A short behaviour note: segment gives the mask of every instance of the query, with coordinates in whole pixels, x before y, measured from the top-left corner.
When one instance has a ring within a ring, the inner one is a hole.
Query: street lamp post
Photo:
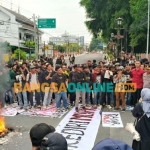
[[[150,20],[150,16],[149,18],[150,12],[150,0],[148,0],[148,21],[147,34],[147,46],[146,57],[148,60],[149,47],[149,32]]]
[[[119,59],[119,47],[121,35],[120,36],[120,31],[122,23],[122,21],[123,19],[119,17],[120,18],[117,18],[118,29],[117,36],[118,41],[117,52],[117,56]]]
[[[112,49],[114,53],[115,58],[116,56],[116,52],[114,40],[113,40],[115,35],[113,34],[115,33],[111,33],[111,41],[113,45],[112,44]]]

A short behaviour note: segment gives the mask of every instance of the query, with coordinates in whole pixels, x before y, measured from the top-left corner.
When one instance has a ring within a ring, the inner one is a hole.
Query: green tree
[[[85,21],[85,23],[90,32],[95,36],[93,37],[97,37],[102,30],[102,36],[103,40],[108,42],[110,38],[110,34],[112,33],[117,34],[117,23],[116,19],[119,17],[123,18],[123,22],[122,27],[125,30],[121,30],[121,35],[125,35],[126,32],[126,37],[128,38],[127,43],[128,41],[127,46],[135,47],[134,48],[136,53],[137,52],[144,52],[146,48],[146,36],[147,28],[146,30],[147,19],[147,15],[148,1],[146,0],[123,0],[125,1],[117,0],[80,0],[80,5],[84,7],[86,11],[87,15],[87,21]],[[122,43],[125,45],[126,43],[127,42]]]
[[[92,40],[90,44],[90,48],[89,46],[90,51],[96,51],[101,48],[99,44],[101,43],[100,39],[98,38],[92,38]]]
[[[20,59],[21,59],[25,60],[26,58],[26,52],[24,52],[24,51],[20,49],[16,49],[14,52],[15,55],[18,60],[19,58],[19,53],[20,55]]]
[[[24,46],[30,48],[35,48],[35,43],[36,42],[32,41],[27,40],[27,42],[26,40]]]
[[[65,47],[61,45],[58,45],[57,47],[59,52],[63,52],[61,53],[65,52]]]
[[[129,31],[131,40],[130,43],[131,47],[134,47],[136,53],[141,52],[145,52],[146,48],[147,30],[147,20],[148,10],[147,12],[148,5],[148,1],[146,0],[130,0],[130,13],[132,17],[132,22],[130,26],[130,33]]]

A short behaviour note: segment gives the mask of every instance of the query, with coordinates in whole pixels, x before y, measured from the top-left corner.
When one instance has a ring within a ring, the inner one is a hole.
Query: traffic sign
[[[50,19],[38,19],[38,28],[56,28],[56,19],[54,18]]]

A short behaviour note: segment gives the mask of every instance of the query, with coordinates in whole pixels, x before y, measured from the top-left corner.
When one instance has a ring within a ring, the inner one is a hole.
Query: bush
[[[19,59],[19,52],[20,54],[20,59],[25,60],[26,58],[26,52],[24,52],[24,51],[20,49],[16,49],[14,52],[16,58]]]

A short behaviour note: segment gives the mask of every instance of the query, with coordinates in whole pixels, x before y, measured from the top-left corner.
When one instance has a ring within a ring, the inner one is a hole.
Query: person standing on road
[[[55,73],[52,69],[52,68],[51,64],[47,64],[46,66],[47,70],[45,71],[43,75],[45,80],[44,79],[44,84],[48,84],[44,87],[45,88],[41,90],[44,90],[44,94],[45,92],[44,97],[43,104],[43,108],[46,109],[46,107],[50,105],[52,97],[52,92],[50,88],[51,81],[53,76]]]
[[[69,109],[68,106],[67,95],[67,91],[68,81],[65,75],[63,74],[61,66],[56,66],[56,69],[55,67],[56,74],[53,75],[52,79],[51,88],[55,94],[56,103],[57,111],[58,112],[60,112],[61,102],[62,99],[63,101],[63,105],[65,109]]]
[[[70,66],[72,63],[72,58],[70,54],[69,56],[69,60]]]
[[[73,54],[72,59],[72,64],[75,64],[75,56]]]
[[[115,88],[116,102],[116,106],[114,110],[119,110],[120,108],[120,98],[122,101],[122,112],[125,112],[126,103],[125,100],[125,93],[124,86],[122,86],[124,82],[125,84],[126,82],[126,75],[123,74],[123,71],[124,67],[122,66],[120,66],[117,71],[117,75],[114,75],[114,79],[113,80],[115,84]]]
[[[33,110],[34,106],[33,99],[33,95],[35,92],[35,98],[37,107],[40,108],[41,108],[40,103],[40,88],[38,78],[38,74],[36,72],[36,67],[32,65],[30,68],[31,70],[27,75],[26,80],[29,84],[29,97],[30,105]]]
[[[132,84],[132,80],[131,67],[128,65],[126,65],[125,70],[123,73],[125,74],[127,78],[127,82],[128,84]],[[127,90],[126,96],[127,94],[127,99],[126,104],[127,106],[131,106],[132,105],[131,101],[132,97],[132,93],[128,91]]]
[[[59,56],[56,61],[56,65],[62,65],[62,60]]]
[[[86,82],[86,90],[87,88],[85,97],[86,101],[86,106],[89,107],[90,107],[90,92],[91,94],[90,90],[92,89],[92,74],[91,74],[89,69],[88,66],[83,66],[83,70],[85,74],[86,80],[85,78]]]
[[[107,91],[108,89],[112,89],[111,88],[107,88],[112,85],[113,85],[113,73],[109,70],[109,66],[108,65],[104,65],[103,71],[105,72],[101,74],[101,84],[105,86],[104,87],[102,90],[101,106],[101,107],[105,105],[108,105],[106,106],[110,109],[112,109],[112,107],[110,105],[110,101],[111,91]]]
[[[140,61],[136,61],[135,63],[135,67],[137,67],[131,71],[132,79],[132,83],[135,84],[136,84],[136,90],[133,94],[133,105],[135,106],[138,101],[140,98],[141,91],[143,87],[143,77],[144,71],[145,70],[141,69],[141,65]]]
[[[143,83],[143,88],[150,88],[150,66],[149,64],[146,68],[146,71],[143,75],[143,81],[144,85]]]
[[[75,108],[77,113],[78,111],[78,106],[80,95],[81,93],[82,101],[83,109],[85,109],[85,104],[86,106],[85,101],[85,94],[86,90],[85,92],[85,86],[86,76],[84,72],[82,70],[82,66],[80,65],[77,66],[77,71],[75,72],[73,77],[76,84],[76,97]]]

